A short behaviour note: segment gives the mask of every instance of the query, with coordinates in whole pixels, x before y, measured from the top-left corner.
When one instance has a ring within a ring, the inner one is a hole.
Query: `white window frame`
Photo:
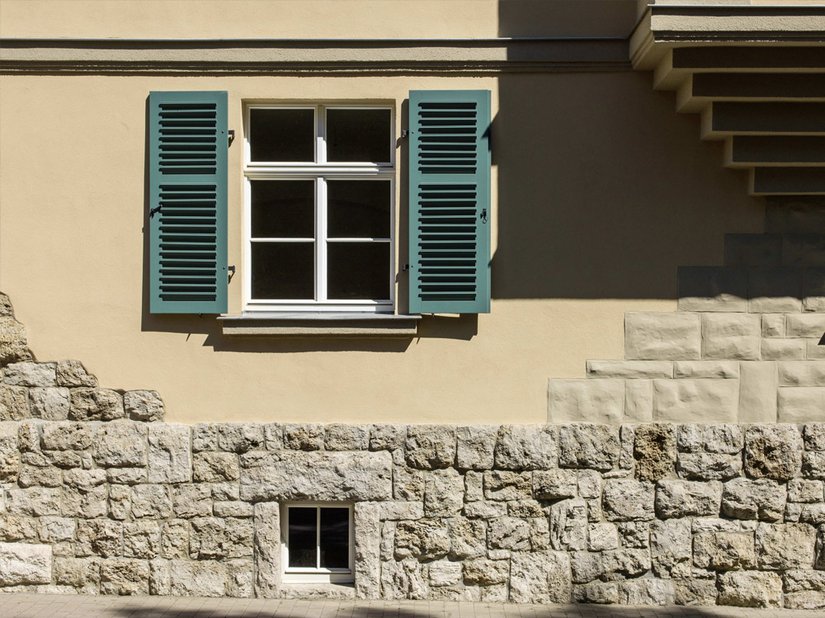
[[[354,582],[354,545],[353,504],[330,502],[290,502],[281,505],[281,535],[282,583],[333,583],[342,584]],[[289,567],[289,549],[288,545],[289,531],[289,512],[290,508],[315,508],[317,525],[316,532],[316,564],[320,563],[320,508],[340,508],[348,510],[348,529],[349,533],[348,548],[348,568],[329,568]]]
[[[244,312],[317,312],[321,311],[377,313],[393,313],[395,304],[396,246],[396,182],[395,111],[394,104],[387,102],[332,102],[316,103],[251,103],[244,106],[244,192],[242,224],[243,294]],[[252,278],[251,183],[255,180],[313,180],[315,184],[315,239],[278,239],[279,242],[303,242],[314,241],[315,300],[297,299],[252,299]],[[335,242],[372,241],[385,242],[390,246],[389,283],[389,300],[339,300],[327,298],[327,180],[389,180],[391,197],[390,210],[390,235],[389,239],[348,238],[336,238]],[[390,161],[378,163],[331,163],[327,161],[326,124],[326,112],[330,109],[385,109],[390,111]],[[315,162],[251,162],[250,117],[252,109],[313,109],[315,132]]]

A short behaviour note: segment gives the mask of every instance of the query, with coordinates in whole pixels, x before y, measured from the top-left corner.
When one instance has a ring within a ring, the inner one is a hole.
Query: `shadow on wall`
[[[650,74],[633,72],[547,72],[539,73],[504,73],[499,77],[498,110],[492,126],[493,161],[497,168],[497,235],[492,263],[492,299],[676,299],[676,269],[682,265],[713,265],[722,263],[724,233],[763,231],[764,200],[747,196],[745,174],[722,168],[722,143],[699,141],[699,116],[676,114],[673,94],[652,91]],[[570,36],[585,33],[626,37],[634,25],[636,0],[591,0],[583,10],[581,0],[500,0],[500,36]],[[248,340],[225,338],[212,316],[155,316],[148,313],[148,259],[144,259],[142,330],[207,334],[206,344],[218,350],[284,352],[315,350],[404,351],[412,341]],[[418,336],[467,340],[477,334],[476,316],[423,319]],[[401,173],[400,266],[405,263],[407,224],[406,212],[407,174]],[[406,307],[406,272],[399,273],[400,308]],[[399,169],[406,167],[406,144],[400,148]],[[144,236],[144,257],[148,256],[148,238]],[[404,123],[408,113],[406,102],[401,110]]]
[[[498,247],[493,260],[493,298],[583,298],[676,299],[676,268],[681,265],[708,265],[721,263],[724,232],[761,232],[764,212],[764,200],[747,196],[745,174],[723,168],[722,142],[700,142],[698,116],[676,114],[674,94],[653,92],[651,74],[625,71],[527,74],[505,73],[499,77],[499,111],[493,127],[494,159],[498,166]],[[627,37],[635,22],[636,0],[594,0],[585,6],[578,0],[499,0],[499,35],[503,37],[593,35]]]

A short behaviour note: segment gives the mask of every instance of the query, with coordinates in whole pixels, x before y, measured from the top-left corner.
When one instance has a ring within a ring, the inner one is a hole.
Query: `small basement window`
[[[284,583],[353,583],[353,538],[352,509],[351,505],[309,504],[286,504],[282,513],[284,523],[282,527],[283,547]]]

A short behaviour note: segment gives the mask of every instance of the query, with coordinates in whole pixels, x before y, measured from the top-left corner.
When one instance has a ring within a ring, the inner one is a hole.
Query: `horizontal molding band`
[[[361,74],[453,73],[492,74],[507,72],[558,72],[626,71],[631,69],[628,57],[628,41],[623,39],[566,39],[522,39],[382,41],[366,40],[284,41],[236,40],[211,41],[77,40],[36,40],[0,39],[0,73],[150,74],[283,74],[306,73]]]

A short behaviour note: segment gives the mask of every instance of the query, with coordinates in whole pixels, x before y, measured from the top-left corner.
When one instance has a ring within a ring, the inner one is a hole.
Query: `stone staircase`
[[[549,386],[548,418],[550,422],[586,421],[591,422],[779,422],[798,423],[825,420],[825,318],[825,199],[798,198],[794,203],[769,203],[764,234],[727,234],[725,241],[725,262],[723,266],[689,266],[678,269],[678,309],[674,312],[634,312],[625,315],[625,360],[588,360],[586,379],[550,379]]]

